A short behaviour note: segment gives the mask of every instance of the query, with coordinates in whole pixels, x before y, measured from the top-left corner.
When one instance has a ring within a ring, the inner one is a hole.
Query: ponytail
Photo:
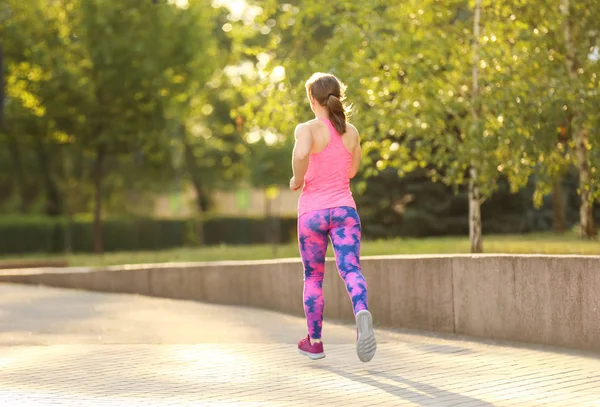
[[[345,109],[340,99],[334,94],[330,93],[327,100],[326,105],[329,113],[330,119],[337,132],[342,136],[346,131],[346,114]]]
[[[319,73],[315,73],[307,81],[305,85],[308,95],[316,99],[319,104],[327,108],[329,114],[329,118],[337,132],[342,136],[346,131],[347,114],[351,111],[349,107],[344,106],[346,86],[332,74]]]

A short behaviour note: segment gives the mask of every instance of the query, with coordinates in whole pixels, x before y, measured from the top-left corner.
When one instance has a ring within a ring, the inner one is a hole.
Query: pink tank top
[[[352,162],[352,155],[345,147],[341,137],[331,122],[327,119],[321,119],[328,127],[330,131],[330,140],[328,144],[321,152],[310,155],[308,168],[305,177],[305,184],[300,195],[298,205],[298,217],[310,211],[345,206],[357,208],[351,192],[349,174]]]

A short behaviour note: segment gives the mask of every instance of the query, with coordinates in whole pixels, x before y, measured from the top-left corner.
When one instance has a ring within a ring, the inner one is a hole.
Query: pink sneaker
[[[314,343],[311,344],[309,334],[307,337],[298,342],[298,347],[299,353],[308,357],[313,360],[325,358],[324,348],[322,342]]]

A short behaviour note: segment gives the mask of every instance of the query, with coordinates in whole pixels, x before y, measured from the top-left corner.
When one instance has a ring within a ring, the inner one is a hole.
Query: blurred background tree
[[[596,236],[594,218],[598,219],[599,142],[600,6],[597,2],[566,0],[498,3],[487,0],[367,1],[326,3],[309,0],[128,0],[116,3],[106,0],[7,0],[0,5],[3,94],[0,133],[0,210],[10,225],[0,231],[7,253],[17,231],[28,230],[35,218],[48,227],[51,250],[93,250],[99,254],[114,243],[102,231],[105,218],[112,237],[120,227],[142,237],[146,226],[169,237],[170,245],[213,243],[221,231],[205,230],[219,209],[218,193],[257,189],[265,195],[265,217],[275,217],[267,192],[286,193],[295,124],[312,118],[303,85],[314,71],[332,72],[348,85],[348,101],[354,106],[350,119],[360,129],[364,159],[360,174],[352,184],[368,237],[470,235],[472,252],[483,251],[482,234],[554,230],[560,234],[576,224],[584,239]],[[157,199],[166,195],[180,208],[192,196],[193,211],[171,221],[153,218]],[[128,225],[142,217],[144,226],[116,226],[120,217]],[[246,220],[228,230],[231,237],[250,223]],[[281,231],[284,240],[294,233]]]

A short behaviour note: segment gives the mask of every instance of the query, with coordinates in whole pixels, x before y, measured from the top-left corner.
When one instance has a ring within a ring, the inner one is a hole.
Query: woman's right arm
[[[356,139],[356,143],[354,148],[352,152],[352,162],[349,177],[351,179],[355,177],[359,169],[361,160],[361,152],[360,139],[358,131],[354,126],[348,127],[352,129],[355,135]]]
[[[294,185],[290,184],[290,187],[295,190],[301,188],[304,183],[304,178],[308,168],[309,162],[309,157],[312,147],[312,135],[309,127],[305,124],[299,124],[295,130],[295,143],[292,155],[292,164],[293,178],[292,178]]]

